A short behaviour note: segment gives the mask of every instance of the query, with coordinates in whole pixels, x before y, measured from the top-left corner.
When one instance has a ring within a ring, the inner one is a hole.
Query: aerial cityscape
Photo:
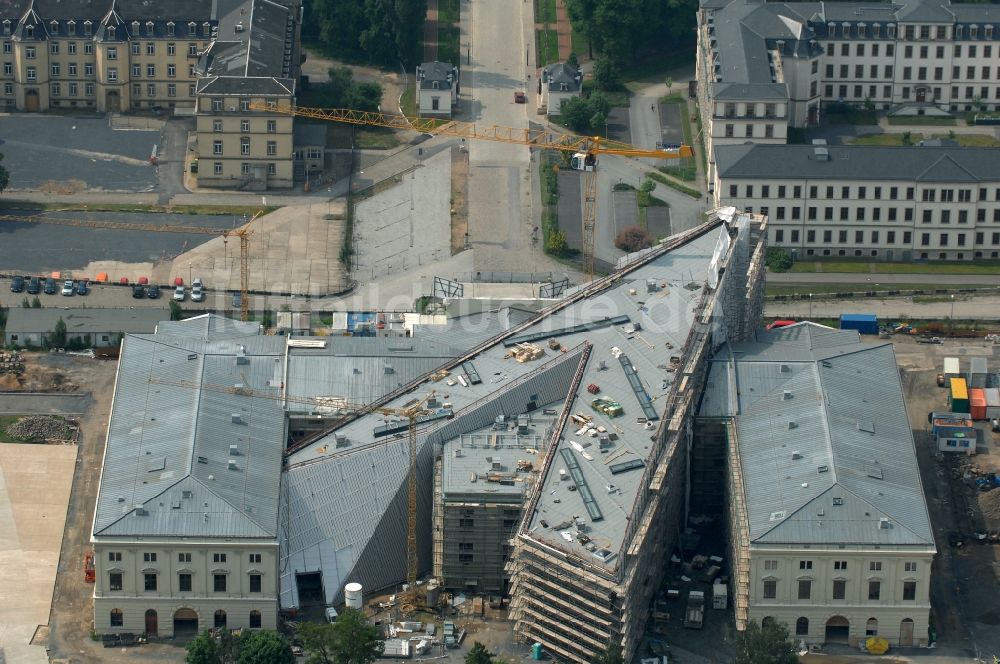
[[[383,659],[482,664],[545,660],[578,664],[920,664],[1000,664],[1000,9],[976,1],[540,0],[8,0],[0,4],[4,63],[0,121],[0,505],[0,663],[372,664]]]

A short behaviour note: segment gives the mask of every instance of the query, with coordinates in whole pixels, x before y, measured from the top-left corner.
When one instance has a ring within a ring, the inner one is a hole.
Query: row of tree
[[[313,0],[305,5],[308,16],[302,29],[307,36],[318,40],[330,56],[350,62],[363,62],[396,69],[401,64],[409,68],[419,61],[421,54],[421,40],[426,12],[426,0]]]

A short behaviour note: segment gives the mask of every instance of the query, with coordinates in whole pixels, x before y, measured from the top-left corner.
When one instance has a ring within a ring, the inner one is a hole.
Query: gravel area
[[[43,416],[29,416],[20,419],[6,428],[6,433],[10,436],[30,442],[40,442],[48,440],[66,440],[72,437],[72,430],[66,421],[59,417]]]

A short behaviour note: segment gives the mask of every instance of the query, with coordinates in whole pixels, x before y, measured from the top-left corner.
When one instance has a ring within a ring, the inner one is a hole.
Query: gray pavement
[[[582,211],[583,201],[582,186],[583,178],[581,173],[563,169],[557,174],[559,193],[558,216],[559,226],[565,237],[568,247],[573,250],[582,251]]]
[[[650,206],[646,210],[647,231],[656,239],[665,238],[672,234],[670,219],[670,208],[658,206]]]
[[[878,273],[841,273],[837,272],[795,273],[790,272],[780,273],[767,272],[767,280],[772,283],[806,284],[813,283],[855,283],[875,286],[889,284],[937,284],[943,286],[980,284],[986,286],[1000,286],[1000,270],[997,274],[955,274],[919,273],[896,274]]]
[[[83,415],[92,401],[90,393],[68,393],[64,394],[52,393],[0,392],[0,415],[56,414],[61,415]]]
[[[865,298],[853,300],[826,299],[769,301],[765,304],[765,316],[780,318],[804,319],[815,318],[835,318],[844,313],[859,313],[876,314],[879,318],[902,321],[917,319],[946,321],[952,316],[957,320],[973,320],[996,321],[1000,315],[1000,296],[982,296],[956,295],[953,302],[949,296],[933,297],[931,302],[916,300],[911,297],[885,298]]]
[[[81,116],[17,114],[0,114],[0,147],[5,159],[4,165],[10,173],[9,193],[25,189],[59,192],[102,191],[135,192],[152,191],[157,185],[156,168],[149,163],[153,146],[162,142],[159,130],[113,130],[104,116],[82,113]]]
[[[637,226],[639,222],[638,208],[637,203],[637,195],[635,191],[627,190],[629,191],[612,191],[614,232],[616,236],[625,228],[631,226]]]

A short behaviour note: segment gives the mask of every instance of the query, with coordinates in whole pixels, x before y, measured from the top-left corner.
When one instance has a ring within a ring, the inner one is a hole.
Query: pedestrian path
[[[424,62],[432,62],[438,60],[438,0],[427,0],[427,11],[424,25],[423,44],[423,50]]]

